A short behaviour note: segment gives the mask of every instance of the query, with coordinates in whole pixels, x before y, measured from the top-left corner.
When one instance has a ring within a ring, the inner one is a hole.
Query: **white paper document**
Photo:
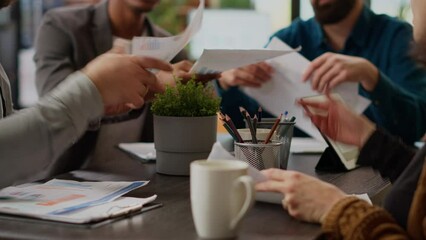
[[[252,50],[230,49],[204,49],[202,54],[191,70],[192,73],[203,74],[219,73],[225,71],[236,68],[260,62],[297,51],[293,49],[285,50],[278,50],[258,49]]]
[[[156,159],[156,152],[155,148],[154,143],[144,143],[140,142],[142,143],[120,143],[118,146],[120,149],[138,158],[139,159],[146,161],[155,161]]]
[[[324,140],[320,141],[316,139],[312,138],[294,137],[291,139],[290,152],[295,153],[322,153],[328,145],[327,144]]]
[[[123,182],[79,182],[75,181],[54,179],[43,184],[26,185],[6,188],[0,191],[0,213],[11,214],[72,223],[84,223],[110,217],[140,208],[146,203],[153,201],[156,197],[155,195],[147,199],[122,197],[121,196],[139,187],[146,185],[149,181]]]
[[[303,114],[303,109],[295,104],[296,99],[309,96],[314,96],[320,93],[313,91],[309,82],[302,82],[302,78],[303,74],[309,66],[310,62],[300,54],[295,51],[286,55],[278,57],[268,61],[268,62],[275,70],[272,80],[258,88],[243,88],[244,92],[259,102],[263,108],[275,115],[288,111],[292,115],[296,117],[296,126],[317,140],[322,141],[323,139],[317,128],[311,123],[310,119]],[[362,113],[370,103],[370,101],[358,95],[358,83],[344,83],[335,88],[333,92],[339,93],[342,97],[347,105],[358,113]],[[293,49],[278,39],[274,37],[267,48],[275,50],[284,50],[288,51]]]
[[[200,2],[193,19],[184,32],[178,35],[170,37],[136,37],[132,40],[131,49],[131,54],[139,56],[145,56],[152,57],[166,61],[170,61],[187,45],[194,35],[198,32],[201,27],[205,2],[205,0],[200,0]]]

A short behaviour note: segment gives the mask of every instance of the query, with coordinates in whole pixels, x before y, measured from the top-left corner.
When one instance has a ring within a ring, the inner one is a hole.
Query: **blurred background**
[[[205,48],[230,48],[251,49],[262,48],[267,42],[270,35],[279,29],[288,26],[294,18],[308,19],[314,15],[309,0],[206,0],[206,10],[204,14],[203,27],[190,44],[188,50],[192,59],[197,59]],[[15,107],[20,108],[33,105],[37,99],[34,82],[35,68],[32,58],[34,53],[33,42],[43,15],[48,10],[57,7],[80,4],[95,4],[100,0],[18,0],[11,7],[0,10],[0,61],[10,78],[13,94]],[[150,15],[154,22],[172,33],[177,34],[184,30],[191,18],[192,12],[199,4],[199,0],[163,0]],[[366,0],[368,5],[377,13],[384,13],[411,22],[412,17],[408,0]]]

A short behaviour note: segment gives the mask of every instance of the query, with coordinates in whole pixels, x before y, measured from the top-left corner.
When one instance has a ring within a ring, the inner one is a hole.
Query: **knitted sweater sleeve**
[[[373,206],[366,202],[355,197],[348,197],[339,201],[326,216],[322,224],[322,232],[327,239],[355,239],[359,240],[366,239],[409,239],[407,234],[384,209],[376,206]]]

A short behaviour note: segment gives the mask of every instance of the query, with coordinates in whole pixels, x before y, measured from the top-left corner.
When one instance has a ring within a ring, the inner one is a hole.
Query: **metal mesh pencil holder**
[[[280,155],[281,163],[280,168],[285,169],[287,169],[287,165],[290,152],[291,141],[293,136],[293,133],[295,122],[281,122],[283,123],[279,123],[279,125],[276,131],[276,134],[279,141],[283,143]],[[268,119],[268,118],[263,120],[263,121],[258,123],[258,127],[267,128],[271,128],[274,123],[275,119]]]
[[[280,168],[280,154],[282,142],[278,141],[273,141],[267,144],[261,143],[255,144],[250,141],[247,141],[243,143],[234,142],[235,157],[238,159],[246,162],[253,167],[260,170],[271,168]]]

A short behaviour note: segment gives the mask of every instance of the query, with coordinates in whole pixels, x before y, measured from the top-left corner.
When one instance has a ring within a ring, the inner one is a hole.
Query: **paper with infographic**
[[[110,217],[140,208],[146,203],[153,201],[156,197],[155,195],[149,198],[135,198],[121,197],[125,194],[135,189],[148,184],[148,181],[123,182],[82,182],[54,179],[43,184],[39,184],[25,185],[5,188],[0,191],[0,213],[4,213],[57,221],[73,223],[83,223]]]
[[[139,56],[145,56],[152,57],[163,60],[168,62],[172,60],[180,51],[182,51],[196,33],[200,30],[202,22],[205,3],[205,0],[200,0],[199,5],[194,15],[194,17],[184,32],[178,35],[169,37],[137,37],[133,38],[131,46],[131,54]]]
[[[324,142],[324,140],[317,128],[311,122],[309,118],[304,115],[302,107],[295,104],[296,99],[309,96],[319,95],[320,93],[312,90],[310,82],[302,83],[302,77],[310,63],[307,59],[297,52],[293,52],[267,61],[273,67],[275,71],[271,80],[263,85],[259,88],[242,88],[245,93],[258,101],[263,108],[275,115],[288,111],[291,115],[297,117],[296,126],[317,140]],[[358,94],[358,83],[342,83],[332,91],[340,94],[348,106],[358,113],[362,113],[370,104],[369,100],[362,97]],[[269,49],[278,50],[289,50],[293,49],[277,38],[273,38],[268,46]]]

